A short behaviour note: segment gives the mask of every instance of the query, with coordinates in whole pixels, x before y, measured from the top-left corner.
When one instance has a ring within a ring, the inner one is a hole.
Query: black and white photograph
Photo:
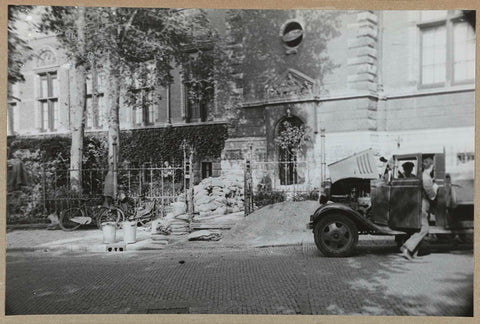
[[[8,5],[8,81],[6,113],[6,207],[5,316],[21,315],[122,314],[206,314],[296,315],[290,319],[301,322],[303,315],[336,315],[474,317],[475,78],[476,10],[438,10],[232,9],[135,7],[131,7]]]

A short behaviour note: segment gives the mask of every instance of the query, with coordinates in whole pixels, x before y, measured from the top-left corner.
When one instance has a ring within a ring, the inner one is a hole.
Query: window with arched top
[[[278,150],[279,176],[281,185],[289,185],[301,183],[302,181],[298,176],[298,165],[297,161],[298,155],[298,140],[304,124],[298,117],[292,116],[288,116],[279,121],[276,128],[275,140]]]
[[[49,49],[44,49],[40,51],[40,52],[37,56],[37,67],[54,65],[58,62],[57,61],[56,57],[53,51]]]

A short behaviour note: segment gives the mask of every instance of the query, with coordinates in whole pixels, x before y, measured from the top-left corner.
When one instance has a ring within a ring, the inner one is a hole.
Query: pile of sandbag
[[[217,178],[207,178],[201,181],[198,185],[194,186],[194,210],[199,213],[199,217],[218,215],[218,216],[237,212],[244,211],[243,182],[240,178],[219,177]]]
[[[168,221],[171,231],[171,235],[181,235],[189,233],[189,216],[186,214],[187,210],[186,202],[180,201],[179,202],[175,202],[170,205],[172,211],[166,215],[166,220]]]
[[[242,178],[226,177],[208,178],[201,181],[198,185],[194,186],[194,210],[196,214],[195,219],[199,220],[204,219],[210,219],[217,216],[222,216],[226,214],[237,213],[244,210],[243,186],[243,182]],[[180,195],[177,202],[170,204],[171,211],[167,213],[166,218],[170,225],[172,235],[181,235],[189,232],[189,216],[187,213],[187,206],[185,202],[185,195]]]

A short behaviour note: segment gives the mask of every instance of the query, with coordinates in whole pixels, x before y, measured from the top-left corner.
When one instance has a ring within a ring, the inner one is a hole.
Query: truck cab
[[[372,150],[358,153],[329,165],[329,169],[333,182],[326,186],[320,199],[321,205],[311,217],[307,227],[313,229],[316,244],[323,254],[329,256],[345,256],[351,254],[358,240],[358,234],[393,235],[400,242],[421,228],[421,212],[423,191],[422,162],[425,158],[433,158],[434,168],[430,175],[439,188],[435,199],[430,205],[430,233],[447,234],[473,232],[473,172],[463,178],[461,184],[456,183],[450,174],[445,171],[445,153],[419,153],[395,155],[388,161],[380,172],[375,172],[377,163]]]

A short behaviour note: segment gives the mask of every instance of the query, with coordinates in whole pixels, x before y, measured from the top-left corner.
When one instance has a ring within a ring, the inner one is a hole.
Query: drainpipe
[[[167,122],[170,126],[171,124],[171,111],[170,94],[170,84],[168,84],[167,87],[166,91],[167,111]]]
[[[321,144],[321,186],[324,183],[326,174],[326,167],[325,148],[325,128],[321,128],[320,132]]]
[[[68,130],[71,131],[71,99],[70,91],[71,93],[70,84],[70,66],[67,70],[67,85],[68,89],[67,96],[68,114]]]

